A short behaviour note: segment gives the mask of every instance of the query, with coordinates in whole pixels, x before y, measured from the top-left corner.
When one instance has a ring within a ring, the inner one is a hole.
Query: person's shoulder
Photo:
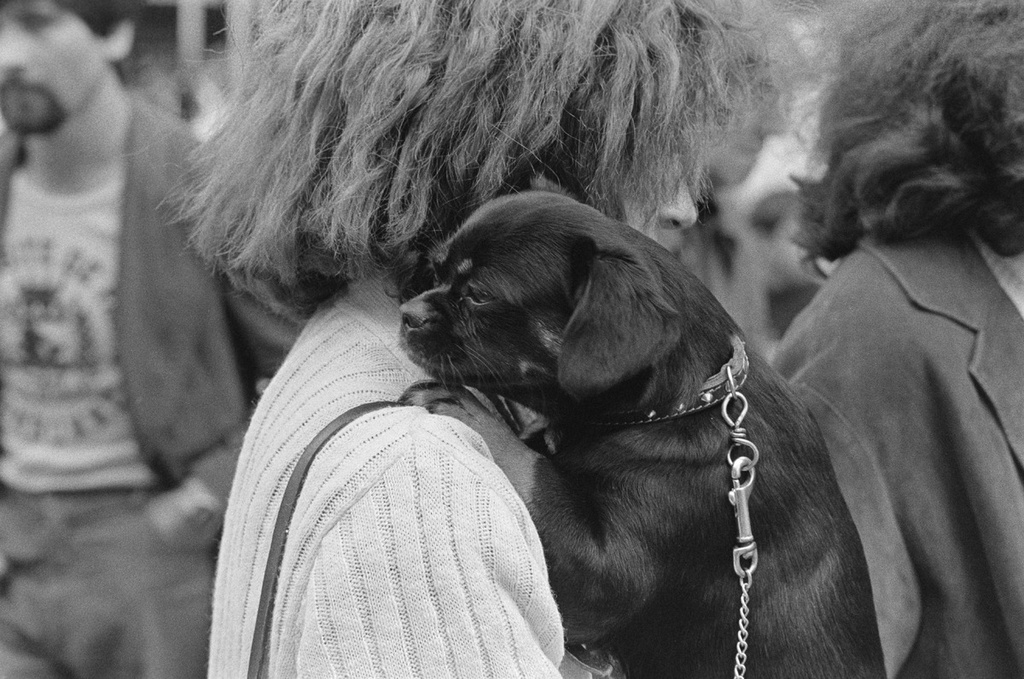
[[[405,387],[419,377],[397,348],[380,339],[386,329],[365,316],[329,310],[321,310],[305,321],[284,359],[264,393],[264,397],[278,408],[290,407],[294,404],[317,404],[333,398],[342,409],[362,400],[395,400]]]
[[[831,391],[839,388],[838,383],[847,385],[862,384],[880,388],[895,374],[916,374],[929,359],[927,327],[906,291],[883,260],[870,251],[858,250],[850,254],[831,275],[808,305],[794,320],[784,335],[772,358],[772,365],[790,381],[824,385]]]
[[[383,409],[355,425],[363,430],[362,436],[364,440],[378,439],[373,445],[379,445],[381,440],[376,438],[386,432],[389,445],[395,447],[396,456],[404,456],[410,467],[425,473],[424,479],[433,479],[439,483],[451,482],[456,479],[466,487],[476,488],[490,501],[505,505],[521,518],[526,516],[522,502],[507,478],[495,463],[482,437],[466,424],[454,418],[430,413],[424,408],[411,406]]]
[[[844,258],[822,285],[821,290],[812,303],[829,306],[831,310],[848,309],[850,314],[840,314],[839,319],[858,314],[874,314],[883,309],[890,309],[906,299],[906,295],[893,271],[884,259],[879,256],[876,250],[868,248],[858,248]]]
[[[370,495],[373,488],[395,488],[418,489],[407,500],[432,506],[445,494],[456,489],[458,495],[493,508],[493,514],[519,525],[519,529],[526,530],[529,519],[525,507],[508,480],[493,461],[482,438],[466,425],[452,418],[429,413],[425,408],[383,402],[380,406],[365,412],[329,436],[308,472],[307,486],[315,489],[313,499],[330,496],[338,508],[350,508]],[[323,430],[305,425],[284,423],[283,429],[273,433],[259,425],[257,448],[280,449],[287,447],[282,439],[310,442],[323,434]]]
[[[780,352],[794,345],[802,345],[816,339],[827,338],[829,346],[843,345],[877,336],[879,330],[903,327],[908,321],[909,299],[896,278],[883,261],[868,250],[856,250],[845,258],[824,282],[810,302],[795,318],[782,341]]]
[[[433,414],[420,406],[407,406],[396,403],[391,408],[383,408],[353,423],[354,427],[369,431],[375,429],[388,432],[399,438],[404,453],[425,458],[424,461],[441,460],[459,473],[468,473],[478,476],[488,484],[502,475],[494,463],[482,437],[464,423],[451,417]]]

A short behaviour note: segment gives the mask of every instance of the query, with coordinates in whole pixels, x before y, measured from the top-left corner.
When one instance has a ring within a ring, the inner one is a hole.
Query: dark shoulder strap
[[[291,474],[282,499],[272,536],[260,598],[249,660],[248,679],[264,679],[269,676],[269,648],[274,602],[289,524],[297,503],[298,497],[313,460],[323,446],[339,431],[357,418],[374,410],[396,405],[391,402],[370,402],[350,409],[326,425],[314,438],[304,450]]]

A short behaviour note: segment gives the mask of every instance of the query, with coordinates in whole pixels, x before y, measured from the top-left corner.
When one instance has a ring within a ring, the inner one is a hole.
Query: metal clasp
[[[737,523],[737,540],[740,544],[753,543],[753,535],[751,525],[749,507],[749,500],[752,493],[755,476],[755,472],[751,460],[745,457],[741,457],[732,464],[733,489],[728,492],[729,501],[733,505]],[[745,474],[747,474],[746,480],[740,479]]]
[[[757,568],[757,546],[754,540],[750,518],[749,503],[756,475],[753,460],[744,456],[733,461],[731,472],[733,488],[728,494],[729,501],[733,505],[737,523],[737,546],[733,549],[733,558],[734,571],[740,579],[749,578]],[[751,562],[745,568],[742,562],[744,558]]]
[[[758,555],[756,542],[752,542],[748,544],[735,547],[733,553],[733,561],[734,571],[741,580],[749,580],[757,567],[758,561]],[[745,557],[750,561],[749,566],[744,567],[742,562]]]

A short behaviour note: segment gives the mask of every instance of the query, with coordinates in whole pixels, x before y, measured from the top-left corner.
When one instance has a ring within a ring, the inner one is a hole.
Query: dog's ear
[[[559,384],[568,394],[578,399],[596,396],[653,364],[678,341],[680,330],[679,314],[664,294],[655,273],[644,263],[642,258],[625,247],[608,250],[599,249],[593,240],[583,237],[573,245],[570,258],[570,272],[576,303],[564,333],[558,367]]]

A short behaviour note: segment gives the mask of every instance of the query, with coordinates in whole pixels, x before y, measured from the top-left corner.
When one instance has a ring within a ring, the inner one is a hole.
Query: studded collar
[[[645,413],[628,411],[610,414],[607,418],[589,423],[599,426],[620,426],[658,422],[682,417],[705,410],[721,402],[732,390],[741,388],[749,372],[749,362],[744,343],[739,337],[734,335],[731,339],[733,351],[731,358],[717,373],[705,380],[697,394],[692,397],[681,397],[668,409],[655,409]],[[730,373],[733,384],[730,386]]]

